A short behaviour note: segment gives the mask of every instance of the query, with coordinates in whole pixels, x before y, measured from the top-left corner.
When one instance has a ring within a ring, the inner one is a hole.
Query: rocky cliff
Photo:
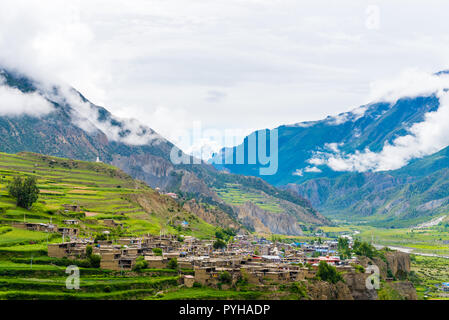
[[[245,225],[251,226],[256,232],[265,233],[287,234],[294,235],[302,235],[303,233],[301,228],[297,221],[293,216],[283,213],[272,213],[262,209],[251,202],[246,202],[243,206],[237,207],[238,217]]]
[[[213,225],[219,226],[223,228],[229,228],[238,230],[242,232],[246,231],[240,227],[240,223],[237,222],[228,215],[221,210],[217,209],[212,206],[205,204],[198,203],[195,199],[187,201],[183,204],[183,208],[190,212],[192,212],[205,221]]]
[[[351,295],[354,300],[377,300],[378,296],[376,289],[367,289],[366,284],[366,279],[371,275],[367,273],[358,273],[352,272],[343,274],[343,276],[345,283],[348,287],[350,291]]]
[[[307,292],[308,295],[311,300],[354,300],[354,299],[349,288],[345,283],[341,282],[334,284],[322,281],[313,281],[306,284]]]

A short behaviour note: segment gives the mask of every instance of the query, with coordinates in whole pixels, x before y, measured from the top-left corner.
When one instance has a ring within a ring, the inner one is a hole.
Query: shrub
[[[136,262],[133,268],[133,271],[140,272],[144,269],[148,268],[148,263],[143,256],[139,256],[136,260]]]
[[[92,268],[99,268],[100,266],[101,260],[101,256],[97,254],[92,254],[88,259],[89,263]]]
[[[95,238],[94,243],[98,243],[98,241],[102,241],[107,240],[107,236],[104,234],[97,234]]]
[[[227,271],[224,271],[219,274],[219,280],[223,283],[228,284],[232,283],[232,278],[231,274]]]
[[[162,256],[162,249],[160,248],[153,248],[152,250],[154,255],[157,256]]]
[[[365,268],[361,265],[357,265],[358,264],[354,265],[354,266],[356,273],[365,273]]]
[[[288,290],[292,293],[296,294],[302,297],[307,297],[307,292],[305,286],[297,282],[293,282],[288,288]]]
[[[177,258],[173,258],[169,260],[167,267],[170,269],[175,269],[175,271],[178,267],[178,265]]]

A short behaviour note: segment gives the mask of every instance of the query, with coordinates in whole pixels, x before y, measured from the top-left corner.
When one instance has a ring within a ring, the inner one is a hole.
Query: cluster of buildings
[[[13,227],[31,231],[37,231],[53,233],[59,233],[64,236],[71,237],[75,237],[79,236],[79,229],[77,228],[65,227],[61,227],[54,224],[48,223],[49,224],[43,223],[19,222],[13,222],[12,225]],[[76,220],[68,220],[63,222],[64,224],[71,225],[77,224]]]
[[[87,238],[69,242],[48,245],[48,253],[49,257],[76,259],[86,258],[86,247],[90,244],[93,248],[93,253],[101,256],[101,268],[119,271],[132,271],[139,256],[143,256],[148,265],[148,269],[166,269],[170,260],[176,257],[179,270],[194,270],[194,275],[183,275],[185,286],[192,286],[196,282],[206,285],[214,286],[219,284],[222,280],[222,276],[225,272],[231,284],[243,279],[254,285],[264,285],[272,282],[279,283],[287,283],[314,277],[318,265],[322,260],[335,266],[341,271],[355,271],[351,264],[355,261],[349,260],[341,261],[336,254],[336,242],[329,242],[318,245],[312,245],[305,243],[273,243],[265,239],[247,235],[236,236],[233,242],[229,243],[226,249],[213,250],[213,240],[201,240],[188,236],[184,237],[181,242],[177,236],[168,235],[162,236],[148,236],[137,238],[122,238],[115,242],[109,241],[99,241],[95,243]]]

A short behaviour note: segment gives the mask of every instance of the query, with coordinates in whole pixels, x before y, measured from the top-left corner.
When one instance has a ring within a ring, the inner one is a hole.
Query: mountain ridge
[[[177,192],[189,198],[195,197],[201,201],[218,207],[237,223],[242,224],[238,208],[219,197],[214,188],[226,188],[228,183],[237,183],[241,189],[262,190],[269,198],[278,201],[285,200],[290,204],[276,214],[283,216],[293,216],[298,226],[296,234],[300,234],[301,224],[312,225],[330,224],[329,220],[311,207],[309,202],[299,196],[274,188],[261,179],[221,173],[212,166],[203,162],[190,165],[181,164],[177,165],[170,162],[170,153],[175,146],[150,128],[141,125],[136,121],[119,119],[115,117],[105,108],[92,104],[80,93],[72,88],[53,86],[44,90],[34,81],[23,75],[9,72],[3,69],[4,86],[17,89],[22,93],[36,93],[54,106],[51,112],[40,115],[0,116],[0,132],[4,133],[0,138],[1,151],[11,153],[27,151],[75,159],[93,161],[98,157],[105,162],[120,168],[135,178],[144,181],[153,188],[157,187],[166,191]],[[282,227],[276,226],[276,230],[286,232],[292,228],[286,224]],[[275,213],[265,210],[268,215]],[[245,225],[251,229],[254,225]],[[192,157],[179,152],[185,157]],[[270,231],[270,226],[266,226]]]
[[[437,92],[401,97],[395,100],[370,103],[345,113],[319,120],[280,126],[276,128],[279,138],[279,169],[277,175],[260,177],[280,188],[302,196],[325,215],[334,219],[368,223],[379,226],[407,226],[424,221],[449,210],[447,203],[449,195],[445,190],[447,186],[444,180],[449,171],[448,144],[434,153],[405,159],[403,165],[373,165],[375,158],[370,159],[398,141],[400,145],[405,143],[403,138],[416,134],[410,130],[416,125],[422,124],[443,107],[441,98],[447,95],[447,88]],[[239,174],[259,176],[258,171],[262,164],[254,165],[216,165],[217,169]],[[232,149],[243,148],[247,152],[249,137],[245,137],[243,144]],[[365,159],[367,163],[356,163],[361,155],[366,155]],[[225,155],[231,149],[223,149],[216,157]],[[449,74],[445,71],[434,75],[440,76]],[[426,130],[439,130],[429,126]],[[328,159],[337,160],[331,163]]]

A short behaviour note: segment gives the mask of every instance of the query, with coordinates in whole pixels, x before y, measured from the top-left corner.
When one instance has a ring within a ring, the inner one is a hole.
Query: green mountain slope
[[[0,223],[10,225],[15,222],[50,223],[63,227],[71,227],[62,221],[75,219],[80,222],[79,226],[82,236],[100,234],[106,231],[111,232],[112,236],[119,236],[117,228],[105,225],[105,219],[110,219],[123,224],[120,234],[127,236],[137,236],[145,234],[155,234],[164,233],[192,235],[203,238],[208,238],[215,233],[216,228],[182,207],[179,203],[167,196],[161,195],[142,182],[135,180],[120,170],[107,164],[78,161],[52,157],[29,153],[22,153],[15,155],[0,153]],[[7,186],[14,176],[36,176],[40,193],[38,202],[34,204],[31,210],[27,210],[16,207],[14,199],[8,196]],[[183,221],[188,221],[188,228],[179,228]],[[43,242],[46,238],[34,239],[38,244]],[[5,241],[3,236],[0,245]],[[141,199],[145,200],[144,204]]]
[[[371,173],[347,173],[335,178],[323,178],[315,179],[299,184],[290,184],[286,188],[308,198],[314,206],[322,210],[331,216],[343,219],[367,221],[374,225],[381,226],[408,226],[429,220],[435,216],[449,213],[449,148],[445,148],[438,153],[413,161],[408,165],[398,170]]]
[[[238,175],[221,173],[212,166],[203,162],[199,164],[173,164],[169,158],[174,145],[149,128],[134,121],[119,119],[115,117],[105,109],[91,103],[75,89],[61,86],[45,86],[38,82],[20,74],[3,70],[0,74],[4,84],[23,93],[35,93],[47,100],[55,108],[51,113],[39,115],[0,116],[0,151],[10,153],[26,151],[93,162],[98,157],[105,162],[120,168],[134,178],[146,182],[149,186],[169,192],[179,193],[187,200],[194,198],[199,200],[202,205],[209,205],[217,208],[214,220],[211,216],[210,222],[219,220],[226,223],[242,224],[252,230],[261,230],[285,234],[301,234],[303,225],[321,225],[330,223],[327,219],[311,207],[309,203],[300,196],[281,191],[259,178],[242,177]],[[259,194],[267,202],[279,202],[280,210],[272,210],[269,205],[261,208],[250,199],[248,202],[256,206],[251,208],[226,201],[215,191],[227,188],[229,182],[244,193],[248,191]],[[205,208],[191,207],[201,212]],[[180,152],[185,158],[191,158]]]

